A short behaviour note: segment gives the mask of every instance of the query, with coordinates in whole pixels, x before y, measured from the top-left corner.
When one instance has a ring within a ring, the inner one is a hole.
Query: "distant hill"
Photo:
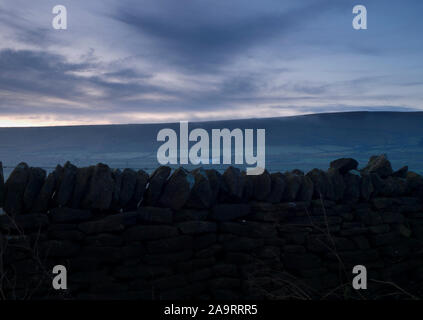
[[[316,167],[327,168],[329,161],[335,158],[348,156],[355,157],[363,166],[371,154],[387,153],[394,166],[409,165],[411,169],[423,172],[423,112],[348,112],[346,113],[332,113],[287,117],[203,122],[190,123],[190,129],[202,127],[207,130],[226,128],[239,128],[266,129],[266,141],[267,169],[272,170],[284,170],[296,168],[307,170]],[[151,169],[157,166],[156,153],[161,143],[156,141],[157,132],[164,127],[174,128],[178,133],[179,123],[171,124],[142,124],[48,127],[18,128],[0,128],[0,160],[7,166],[14,166],[22,160],[33,166],[51,167],[69,160],[79,165],[85,165],[104,162],[113,167],[127,167]]]

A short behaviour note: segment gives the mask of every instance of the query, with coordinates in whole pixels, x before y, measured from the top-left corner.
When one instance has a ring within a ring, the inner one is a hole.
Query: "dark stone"
[[[361,198],[367,201],[371,198],[374,192],[374,189],[371,176],[368,174],[362,173],[361,177],[361,181],[360,190]]]
[[[144,199],[144,195],[148,181],[149,177],[147,173],[143,170],[139,170],[137,173],[136,184],[133,197],[128,206],[130,210],[131,209],[134,210],[140,206]]]
[[[140,207],[137,212],[138,214],[138,221],[145,223],[171,224],[173,220],[173,215],[172,210],[167,208],[149,207]]]
[[[150,253],[170,253],[192,249],[193,245],[193,241],[191,236],[181,236],[170,238],[157,240],[153,241],[149,241],[147,244],[147,251]]]
[[[418,174],[414,172],[408,172],[406,177],[407,191],[408,194],[422,196],[423,198],[423,177]]]
[[[58,207],[60,208],[55,208],[50,211],[50,216],[52,221],[56,223],[60,223],[79,222],[85,221],[91,219],[92,216],[91,211],[87,210],[83,210],[73,209],[65,207]]]
[[[173,210],[177,210],[183,207],[189,198],[192,189],[195,183],[195,179],[193,175],[186,170],[182,168],[178,168],[172,175],[167,182],[164,188],[163,194],[162,194],[160,199],[160,203],[163,207],[172,208]]]
[[[174,214],[174,220],[175,222],[194,221],[202,221],[206,220],[209,214],[209,211],[203,210],[202,210],[183,209],[178,211]]]
[[[401,168],[393,173],[392,176],[394,177],[406,179],[408,171],[408,166],[405,166]]]
[[[250,213],[250,206],[246,204],[220,204],[213,207],[211,214],[211,219],[219,221],[226,221],[233,220],[246,216]]]
[[[216,223],[212,222],[204,221],[188,221],[186,222],[182,222],[177,225],[182,234],[196,234],[209,233],[216,232],[217,228]]]
[[[211,205],[215,204],[217,200],[219,193],[221,184],[223,179],[221,174],[215,170],[211,169],[207,169],[209,170],[205,170],[205,171],[207,175],[211,190],[211,197],[210,201]]]
[[[356,170],[358,166],[358,162],[354,159],[350,158],[343,158],[332,161],[330,164],[330,168],[337,170],[340,174],[344,174],[352,170]]]
[[[106,246],[104,247],[113,246],[118,246],[122,245],[123,241],[122,237],[110,234],[97,234],[99,235],[92,236],[85,238],[85,243],[91,246]]]
[[[89,190],[87,195],[83,202],[83,207],[93,209],[105,210],[109,209],[112,201],[114,188],[114,182],[110,168],[106,165],[100,163],[95,166],[92,178],[91,178]]]
[[[7,215],[0,215],[0,229],[5,230],[23,231],[28,230],[26,231],[33,230],[38,230],[43,228],[47,226],[49,222],[47,215],[43,214],[30,214],[26,215],[18,215],[14,217],[11,217]]]
[[[253,197],[254,193],[254,184],[253,177],[255,177],[251,175],[247,175],[245,171],[242,171],[241,174],[244,181],[243,196],[240,202],[246,202],[250,201]]]
[[[119,169],[115,169],[112,171],[112,175],[114,182],[114,188],[113,193],[112,202],[110,206],[111,209],[116,211],[120,211],[121,207],[120,202],[120,197],[122,182],[122,171]]]
[[[217,242],[217,235],[214,233],[209,233],[207,234],[202,234],[195,237],[194,242],[194,246],[195,250],[200,250],[209,247]]]
[[[71,257],[75,255],[79,252],[80,246],[76,244],[69,241],[57,240],[51,240],[44,242],[39,243],[39,250],[42,257],[53,257],[64,258]]]
[[[282,196],[282,201],[287,202],[291,202],[296,200],[297,196],[298,193],[301,187],[301,184],[302,180],[301,176],[293,173],[288,172],[286,173],[285,174],[285,178],[286,186],[284,192]]]
[[[322,170],[318,169],[314,169],[307,173],[307,176],[313,181],[314,189],[314,198],[319,199],[324,199],[335,200],[335,194],[333,186],[328,174]]]
[[[78,168],[67,161],[63,168],[62,175],[60,179],[60,185],[56,197],[56,201],[59,206],[66,206],[71,203],[72,195],[75,184],[77,169]]]
[[[374,173],[378,174],[381,178],[385,178],[391,175],[392,175],[393,172],[391,164],[387,158],[387,157],[385,154],[378,156],[372,156],[369,160],[369,161],[367,165],[362,171],[366,173]]]
[[[24,193],[29,179],[30,171],[28,165],[25,163],[20,163],[12,172],[9,177],[5,185],[5,199],[4,208],[7,213],[12,216],[18,215],[23,213],[24,209]]]
[[[333,200],[336,201],[342,200],[344,195],[345,189],[345,185],[343,177],[339,170],[332,168],[331,167],[328,171],[328,176],[333,186],[334,196]]]
[[[250,252],[255,249],[262,247],[264,243],[263,239],[256,239],[244,237],[232,236],[228,236],[230,237],[226,237],[223,244],[225,251],[234,252]]]
[[[24,196],[24,206],[26,212],[30,211],[34,204],[42,188],[45,181],[46,175],[46,171],[40,168],[35,168],[31,167],[29,170],[29,178],[28,183],[25,189]]]
[[[171,268],[166,266],[151,266],[140,264],[128,266],[118,266],[115,270],[113,274],[116,278],[125,280],[138,278],[145,279],[152,279],[170,275],[172,272]]]
[[[357,202],[360,198],[361,191],[360,186],[361,184],[360,180],[360,176],[350,173],[348,173],[343,176],[345,185],[344,200],[348,203],[353,203]]]
[[[230,166],[225,171],[223,175],[223,177],[224,187],[227,188],[228,195],[232,198],[236,200],[241,200],[243,196],[243,195],[245,180],[244,176],[241,173],[240,169]]]
[[[254,187],[253,198],[256,200],[261,201],[265,200],[268,195],[270,194],[272,186],[272,180],[270,175],[266,169],[262,174],[252,176],[252,179]]]
[[[122,174],[122,178],[120,190],[120,207],[126,209],[127,209],[127,206],[132,198],[133,198],[137,182],[137,174],[134,170],[130,169],[124,169],[124,170]]]
[[[187,207],[200,209],[205,208],[209,208],[212,204],[213,192],[209,181],[209,177],[204,169],[200,168],[192,171],[192,175],[194,176],[195,182],[190,195],[187,205]]]
[[[314,186],[313,181],[309,178],[311,177],[306,176],[302,175],[304,176],[301,176],[301,186],[297,194],[296,198],[297,199],[295,200],[308,202],[312,200],[314,192]]]
[[[139,241],[154,240],[176,236],[178,233],[178,229],[172,226],[150,225],[138,225],[140,226],[135,226],[125,231],[125,238],[129,241]]]
[[[79,257],[82,258],[93,258],[97,260],[102,263],[120,263],[124,257],[124,252],[122,247],[106,246],[84,246],[81,250]]]
[[[274,173],[270,174],[271,180],[271,191],[266,200],[268,202],[274,203],[278,203],[282,200],[282,196],[286,187],[286,184],[284,176],[282,173],[278,172],[279,173]]]
[[[239,236],[255,238],[266,238],[277,237],[277,231],[274,224],[260,222],[244,221],[240,222],[222,222],[220,225],[220,233],[228,233]]]
[[[134,212],[129,212],[125,213],[117,214],[108,216],[100,220],[85,222],[78,225],[79,229],[83,232],[87,234],[92,234],[110,232],[118,232],[124,230],[126,227],[135,225],[137,222],[138,214]]]
[[[146,205],[150,205],[152,206],[156,205],[159,200],[163,190],[163,188],[171,172],[171,168],[166,166],[161,166],[155,170],[151,175],[149,179],[148,186],[145,195],[145,201]]]
[[[44,183],[32,209],[35,212],[47,212],[49,208],[54,194],[58,179],[57,175],[57,171],[52,171],[48,176]]]
[[[187,260],[192,258],[192,250],[183,250],[185,251],[171,253],[159,254],[146,254],[142,259],[146,264],[151,265],[157,265],[161,266],[166,265],[170,265],[178,263],[187,261]]]
[[[309,253],[297,254],[299,253],[285,253],[283,256],[283,262],[285,266],[288,270],[295,271],[299,269],[315,269],[320,267],[321,265],[321,259],[316,255]]]
[[[88,190],[91,177],[94,171],[94,166],[89,166],[91,167],[78,168],[76,174],[75,181],[75,185],[72,197],[71,203],[71,207],[77,209],[81,207],[81,205],[83,198],[87,192]]]
[[[48,235],[50,239],[60,240],[73,241],[79,242],[83,240],[85,236],[82,232],[75,230],[58,230],[52,229],[51,231],[50,229]]]
[[[4,184],[4,180],[3,165],[1,161],[0,162],[0,208],[3,208],[4,204],[5,188]]]

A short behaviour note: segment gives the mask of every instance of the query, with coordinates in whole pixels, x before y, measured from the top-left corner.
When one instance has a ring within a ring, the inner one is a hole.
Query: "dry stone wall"
[[[340,159],[332,162],[328,171],[315,169],[305,174],[299,170],[283,173],[265,173],[259,176],[249,176],[232,166],[222,174],[214,170],[199,169],[189,172],[181,168],[174,171],[164,165],[150,175],[143,171],[113,170],[103,164],[80,169],[68,162],[47,175],[43,169],[30,167],[24,163],[18,165],[5,183],[0,173],[0,202],[6,214],[0,216],[0,298],[8,299],[245,299],[400,298],[421,297],[423,285],[423,178],[404,167],[394,172],[385,155],[372,157],[364,169],[357,171],[358,163],[352,159]],[[352,267],[363,264],[368,270],[368,290],[357,291],[351,288]],[[67,267],[68,290],[53,290],[52,285],[52,270],[56,264]]]

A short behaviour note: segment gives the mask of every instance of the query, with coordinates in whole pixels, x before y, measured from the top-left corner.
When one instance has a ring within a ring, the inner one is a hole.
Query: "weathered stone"
[[[418,174],[414,172],[408,172],[406,177],[407,191],[408,194],[422,196],[423,198],[423,177]]]
[[[270,175],[266,169],[262,174],[252,176],[252,179],[254,187],[253,198],[256,200],[261,201],[265,200],[268,195],[270,194],[272,186],[272,180]]]
[[[40,168],[35,168],[31,167],[29,170],[29,176],[28,183],[25,189],[24,196],[24,208],[26,212],[30,211],[34,204],[42,188],[45,181],[46,175],[46,171]]]
[[[187,207],[200,209],[205,208],[209,208],[212,204],[213,191],[209,182],[209,177],[204,169],[200,168],[192,171],[192,175],[194,176],[195,182],[193,187],[191,191],[189,199],[187,203]]]
[[[172,272],[171,268],[167,266],[149,266],[141,264],[137,264],[132,266],[118,266],[115,270],[113,274],[116,278],[121,279],[132,279],[136,278],[149,279],[154,279],[156,278],[170,275]]]
[[[245,180],[244,176],[241,173],[240,169],[230,166],[225,171],[223,175],[223,179],[224,185],[223,187],[227,188],[228,195],[236,200],[238,200],[242,199],[243,195]]]
[[[362,173],[361,177],[361,181],[360,190],[361,198],[367,201],[371,198],[374,192],[374,189],[371,176],[368,174]]]
[[[87,210],[83,210],[73,209],[66,207],[58,207],[60,208],[55,208],[50,211],[50,216],[52,221],[56,223],[60,223],[79,222],[85,221],[91,219],[92,216],[91,211]]]
[[[345,185],[344,198],[344,200],[348,203],[353,203],[357,202],[360,198],[361,191],[360,187],[361,183],[360,180],[360,176],[351,173],[347,173],[343,176]]]
[[[91,167],[78,168],[76,174],[75,181],[75,185],[72,197],[71,203],[71,207],[77,209],[81,207],[81,203],[84,197],[88,190],[91,177],[94,171],[94,166],[89,166]]]
[[[118,246],[122,245],[123,241],[122,237],[116,235],[108,234],[104,234],[106,233],[102,234],[99,234],[94,236],[90,236],[85,238],[85,243],[91,246],[101,246],[99,247],[106,246],[104,247],[113,246]]]
[[[282,197],[282,201],[287,202],[291,202],[296,200],[298,192],[299,192],[301,185],[302,180],[301,176],[293,173],[288,172],[284,174],[285,178],[286,186]]]
[[[183,207],[189,198],[192,189],[195,183],[195,179],[193,175],[183,168],[179,168],[174,172],[165,185],[163,193],[160,199],[160,203],[163,207],[172,208],[173,210],[177,210]]]
[[[97,260],[102,263],[114,263],[121,262],[124,257],[124,252],[122,247],[106,246],[84,246],[81,250],[79,257],[82,258],[93,258]]]
[[[367,165],[362,171],[366,173],[374,173],[378,174],[381,178],[385,178],[391,175],[392,175],[393,172],[391,164],[385,154],[378,156],[372,156],[369,160],[369,161]]]
[[[223,179],[221,174],[215,170],[211,169],[207,170],[205,170],[206,174],[207,174],[211,190],[211,201],[210,199],[211,205],[212,205],[216,203],[219,193],[221,185]]]
[[[314,169],[307,173],[307,176],[313,181],[314,189],[314,198],[319,199],[324,199],[335,200],[335,195],[333,186],[328,174],[322,170],[318,169]]]
[[[39,244],[39,250],[42,257],[56,257],[60,258],[71,257],[75,255],[79,252],[80,246],[76,244],[69,241],[57,240],[48,240],[50,241],[43,242]]]
[[[6,215],[0,215],[0,229],[5,230],[21,231],[37,230],[41,229],[47,226],[49,222],[47,215],[43,214],[30,214],[26,215],[18,215],[13,217]]]
[[[253,178],[255,177],[251,175],[247,175],[245,171],[242,171],[241,174],[244,181],[243,195],[241,201],[239,202],[246,202],[250,201],[253,197],[254,193],[254,183]],[[222,202],[224,202],[227,200],[222,197],[224,201]]]
[[[147,251],[150,253],[170,253],[192,249],[193,245],[193,241],[191,236],[185,235],[181,236],[151,241],[147,242]]]
[[[225,251],[236,252],[249,252],[252,250],[262,247],[264,243],[263,239],[254,239],[245,237],[231,236],[233,235],[224,238],[223,244]]]
[[[360,222],[361,221],[364,225],[368,226],[372,226],[379,225],[383,223],[381,215],[379,212],[377,212],[369,210],[370,211],[367,211],[357,212],[356,215]]]
[[[201,210],[183,209],[184,210],[179,210],[175,212],[174,216],[174,220],[175,222],[194,221],[202,221],[206,220],[209,214],[209,211],[205,210]]]
[[[56,201],[59,206],[66,206],[70,203],[75,184],[77,169],[77,167],[73,165],[68,161],[63,168],[62,174],[60,178],[60,185],[56,195]]]
[[[394,172],[392,175],[394,177],[406,179],[407,177],[408,170],[408,166],[405,166],[401,168]]]
[[[217,242],[217,235],[214,233],[208,233],[206,234],[201,234],[196,236],[194,240],[194,246],[195,250],[200,250],[209,247]]]
[[[138,214],[138,221],[145,223],[153,223],[168,224],[172,223],[173,219],[173,215],[172,210],[168,208],[148,207],[140,207],[137,212]]]
[[[85,236],[82,232],[75,230],[58,230],[52,229],[51,231],[50,229],[48,235],[50,239],[59,240],[73,241],[78,242],[82,241],[85,237]]]
[[[93,174],[90,182],[90,186],[86,197],[83,202],[83,207],[93,209],[105,210],[109,209],[112,201],[114,188],[114,182],[110,168],[106,165],[100,163],[95,166]]]
[[[32,209],[35,212],[45,212],[49,209],[52,198],[54,194],[57,183],[58,178],[57,176],[57,172],[56,170],[51,173],[48,176],[44,183]]]
[[[133,197],[128,206],[129,208],[134,210],[140,206],[144,199],[144,195],[148,181],[149,177],[147,173],[142,170],[137,171],[136,185]]]
[[[182,222],[177,225],[182,234],[196,234],[209,233],[216,232],[217,228],[216,223],[212,222],[204,221],[185,221],[187,222]]]
[[[146,254],[142,259],[142,260],[145,264],[152,265],[157,265],[161,266],[166,265],[170,265],[178,263],[187,261],[187,260],[192,258],[192,250],[186,250],[184,251],[171,253],[159,254]]]
[[[25,163],[20,163],[12,172],[9,177],[5,185],[5,199],[4,208],[6,212],[10,215],[14,216],[18,214],[22,214],[24,210],[24,193],[29,179],[30,171],[28,165]]]
[[[389,197],[402,196],[406,194],[407,188],[406,180],[401,178],[393,177],[389,177],[383,180],[383,187],[379,190],[378,194]]]
[[[246,216],[250,213],[250,206],[246,204],[220,204],[213,207],[210,217],[214,220],[221,221],[226,221],[233,220]]]
[[[130,169],[124,169],[123,173],[122,174],[122,178],[119,199],[120,197],[120,207],[126,209],[130,201],[133,197],[135,190],[137,182],[137,174],[134,170]]]
[[[112,200],[110,207],[110,209],[117,211],[120,211],[121,207],[120,202],[120,196],[122,184],[122,171],[119,169],[114,169],[112,172],[113,182],[114,180],[114,186]]]
[[[118,232],[124,230],[126,227],[135,225],[137,222],[138,214],[134,212],[129,212],[125,213],[117,214],[108,216],[100,220],[85,222],[78,225],[79,229],[83,232],[87,234],[91,234],[113,232]]]
[[[4,204],[5,188],[4,184],[4,180],[3,165],[1,161],[0,162],[0,208],[3,208]]]
[[[264,238],[277,237],[277,231],[274,224],[269,223],[246,221],[240,222],[222,222],[220,225],[220,232],[225,233],[229,233],[234,235],[247,237],[258,238]]]
[[[279,173],[273,173],[270,175],[271,179],[271,191],[266,200],[268,202],[274,203],[278,203],[282,200],[282,196],[286,187],[286,184],[284,176],[282,173],[278,172]]]
[[[344,195],[345,189],[345,185],[343,177],[339,170],[332,168],[328,170],[328,176],[333,186],[334,196],[333,200],[336,201],[342,200]],[[349,170],[345,171],[348,172]]]
[[[126,230],[124,234],[126,239],[129,241],[137,241],[154,240],[176,236],[178,233],[178,229],[172,226],[150,225],[138,225]]]
[[[352,170],[356,170],[358,166],[358,162],[355,160],[351,158],[343,158],[332,161],[330,164],[330,168],[332,168],[338,171],[339,171],[340,174],[344,174]]]
[[[296,198],[299,202],[300,201],[308,202],[312,200],[314,192],[314,185],[312,180],[307,176],[301,176],[301,186]]]
[[[288,270],[295,271],[299,269],[312,269],[319,268],[321,265],[321,259],[316,255],[310,253],[300,254],[295,253],[291,254],[292,253],[287,253],[283,255],[283,262],[285,266]]]
[[[163,188],[171,172],[171,168],[166,166],[161,166],[155,170],[151,175],[148,182],[148,187],[145,194],[145,201],[146,205],[150,205],[152,206],[156,205],[159,200],[163,190]]]

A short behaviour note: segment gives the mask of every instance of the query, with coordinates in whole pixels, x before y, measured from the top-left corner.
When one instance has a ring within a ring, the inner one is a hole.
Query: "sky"
[[[386,0],[169,0],[36,0],[0,0],[0,127],[61,125],[192,121],[287,116],[312,113],[369,110],[374,111],[423,111],[423,18],[423,0],[390,1]],[[367,7],[367,30],[356,30],[352,27],[353,7],[360,4]],[[54,30],[52,7],[61,4],[67,8],[67,30]]]

